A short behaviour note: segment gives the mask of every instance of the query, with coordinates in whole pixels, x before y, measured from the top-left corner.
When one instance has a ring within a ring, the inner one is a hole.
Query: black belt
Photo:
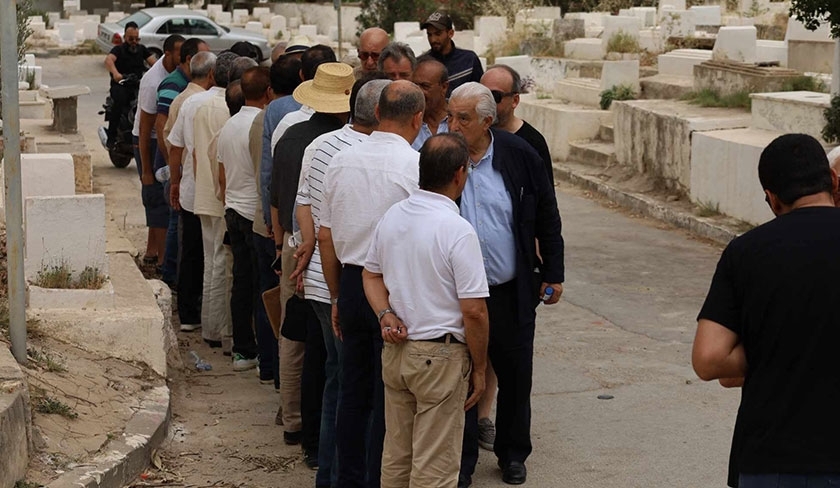
[[[447,333],[440,337],[425,340],[429,342],[442,343],[446,343],[448,338],[450,343],[465,344],[459,340],[451,333]]]

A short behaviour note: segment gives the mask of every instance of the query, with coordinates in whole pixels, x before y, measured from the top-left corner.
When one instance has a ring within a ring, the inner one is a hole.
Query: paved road
[[[655,222],[636,217],[561,184],[557,190],[566,241],[567,280],[562,303],[539,309],[534,379],[533,420],[534,452],[528,462],[530,487],[724,487],[729,441],[740,392],[700,382],[690,368],[690,351],[697,314],[721,249]],[[232,373],[223,358],[202,347],[194,337],[181,335],[182,342],[214,361],[214,375],[175,375],[173,406],[178,435],[164,450],[164,462],[188,484],[227,486],[311,486],[312,474],[299,464],[288,471],[259,469],[257,459],[299,455],[297,449],[282,445],[280,428],[273,425],[277,396],[248,373]],[[99,147],[94,148],[95,189],[106,193],[108,210],[136,247],[143,249],[145,236],[135,167],[113,169]],[[92,87],[92,96],[80,98],[80,126],[91,146],[97,146],[94,130],[101,120],[95,114],[107,89],[107,76],[98,56],[38,60],[45,68],[45,84],[83,83]],[[484,451],[473,482],[475,487],[503,487],[492,455]],[[613,395],[611,400],[597,400],[599,394]]]

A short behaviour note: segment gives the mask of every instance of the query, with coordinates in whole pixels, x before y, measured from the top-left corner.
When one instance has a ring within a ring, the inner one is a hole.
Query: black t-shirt
[[[145,71],[145,60],[154,54],[142,44],[138,44],[135,52],[131,52],[127,44],[123,43],[113,48],[110,53],[116,57],[115,66],[118,72],[125,76],[129,74],[133,74],[142,75]],[[111,83],[114,83],[112,75]]]
[[[748,366],[730,454],[729,486],[736,487],[739,473],[840,473],[840,354],[840,251],[840,208],[811,207],[795,210],[756,228],[731,242],[721,256],[707,298],[698,317],[716,322],[734,331],[744,346]]]
[[[547,144],[543,136],[532,126],[527,122],[523,120],[523,125],[515,134],[523,139],[533,147],[542,159],[546,169],[550,181],[554,186],[554,177],[552,161]]]

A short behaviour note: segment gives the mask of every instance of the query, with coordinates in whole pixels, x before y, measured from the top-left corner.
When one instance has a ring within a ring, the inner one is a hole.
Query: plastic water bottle
[[[190,351],[190,354],[194,361],[196,370],[201,371],[208,371],[212,370],[212,365],[208,363],[201,359],[195,351]]]
[[[551,299],[554,292],[553,288],[549,286],[545,289],[544,293],[540,298],[541,302],[546,302],[550,300]]]

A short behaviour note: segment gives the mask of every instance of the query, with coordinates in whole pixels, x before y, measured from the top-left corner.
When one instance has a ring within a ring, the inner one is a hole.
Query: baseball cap
[[[429,16],[423,24],[421,24],[421,29],[426,29],[431,26],[443,30],[449,30],[453,28],[452,18],[444,11],[435,11]]]

